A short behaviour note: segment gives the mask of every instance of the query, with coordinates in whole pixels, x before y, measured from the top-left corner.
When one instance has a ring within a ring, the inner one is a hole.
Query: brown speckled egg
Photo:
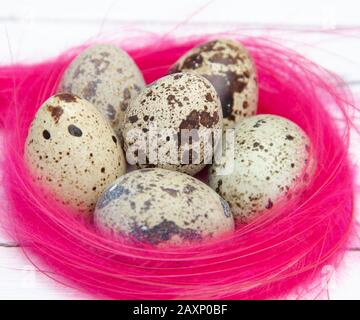
[[[140,241],[156,245],[188,243],[202,241],[225,233],[232,232],[234,228],[234,222],[227,203],[209,187],[200,181],[188,175],[158,168],[149,168],[131,172],[121,177],[111,184],[104,192],[97,203],[94,218],[96,227],[105,234],[130,236]]]
[[[223,154],[223,163],[215,164],[210,168],[210,186],[220,194],[229,204],[235,219],[243,223],[247,223],[264,211],[271,208],[279,198],[289,199],[304,187],[313,167],[310,157],[310,142],[303,130],[290,120],[274,115],[259,115],[241,120],[235,128],[235,141],[234,156],[229,152]],[[223,165],[234,161],[234,172],[222,172]]]
[[[109,183],[125,173],[125,161],[123,152],[112,128],[99,111],[87,101],[71,94],[63,93],[49,98],[38,111],[30,127],[25,146],[25,160],[34,179],[40,186],[51,192],[56,200],[66,206],[79,212],[87,214],[92,212],[100,194]]]
[[[59,90],[62,92],[68,92],[79,96],[89,101],[101,111],[109,121],[120,139],[121,139],[121,128],[123,123],[124,113],[131,99],[136,96],[145,85],[143,77],[137,66],[130,56],[124,51],[112,44],[95,44],[85,50],[73,60],[64,73]]]
[[[224,128],[232,127],[242,118],[256,114],[258,98],[258,90],[255,66],[248,51],[237,41],[224,39],[210,41],[192,49],[180,58],[170,70],[169,73],[184,72],[193,72],[201,75],[208,79],[214,86],[220,98],[222,106]]]
[[[125,141],[124,145],[129,162],[140,167],[158,167],[182,172],[192,175],[204,168],[208,159],[212,157],[213,151],[209,142],[212,138],[211,132],[222,130],[222,112],[220,102],[215,90],[208,80],[198,75],[178,73],[164,77],[147,87],[132,101],[126,111],[125,123],[123,133]],[[155,149],[157,163],[154,163],[154,157],[150,157],[150,148],[139,147],[139,142],[143,139],[147,139],[150,143],[150,147]],[[217,145],[218,139],[214,138],[214,145]],[[140,155],[144,155],[145,161],[141,160]]]

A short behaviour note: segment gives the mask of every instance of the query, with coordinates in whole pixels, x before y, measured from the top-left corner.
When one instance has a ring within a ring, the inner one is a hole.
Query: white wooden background
[[[253,0],[215,0],[211,1],[197,0],[162,1],[158,0],[124,0],[61,0],[57,1],[45,0],[0,0],[0,64],[7,64],[13,62],[33,62],[55,55],[75,44],[79,44],[100,36],[111,38],[132,34],[138,30],[163,34],[167,33],[184,34],[217,31],[241,30],[245,33],[254,34],[265,34],[281,39],[289,45],[326,67],[340,74],[352,88],[355,95],[360,97],[360,2],[356,0],[301,0],[297,1],[279,0],[265,1]],[[0,299],[80,299],[89,297],[55,283],[36,271],[23,255],[20,248],[6,238],[0,227]],[[360,299],[360,240],[349,248],[341,268],[334,270],[330,265],[323,270],[323,286],[327,289],[324,295],[317,298],[329,299]],[[354,143],[353,150],[358,152],[360,144]]]

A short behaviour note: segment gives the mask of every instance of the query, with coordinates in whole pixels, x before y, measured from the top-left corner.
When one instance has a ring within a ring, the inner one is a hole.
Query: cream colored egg
[[[56,200],[64,205],[81,213],[87,214],[92,213],[99,196],[108,184],[125,173],[126,166],[123,152],[112,128],[99,111],[87,101],[71,94],[63,93],[49,98],[38,111],[31,125],[25,145],[25,159],[30,171],[36,182],[53,195]]]
[[[183,72],[191,72],[199,74],[203,76],[209,80],[215,88],[220,98],[222,106],[224,128],[232,127],[242,118],[256,114],[258,98],[258,89],[255,66],[249,53],[245,47],[237,41],[226,39],[220,39],[207,42],[190,50],[180,58],[170,70],[170,73]]]
[[[103,193],[97,204],[94,217],[95,225],[105,234],[132,236],[137,240],[155,245],[190,243],[204,241],[217,236],[234,231],[234,222],[227,203],[209,187],[200,181],[188,175],[173,171],[155,168],[136,170],[121,177],[111,184]]]
[[[137,66],[130,56],[124,51],[112,44],[95,44],[85,50],[75,58],[66,70],[63,76],[60,87],[60,92],[68,92],[79,96],[87,100],[97,107],[101,112],[109,121],[117,134],[121,139],[121,128],[123,123],[124,113],[131,99],[135,97],[138,93],[145,85],[143,77]]]
[[[140,168],[149,167],[158,167],[182,172],[192,175],[204,168],[206,163],[210,163],[213,153],[212,140],[216,148],[218,141],[217,136],[212,137],[212,133],[221,132],[222,128],[222,112],[219,99],[213,86],[204,78],[198,75],[178,73],[164,77],[147,87],[132,101],[126,111],[125,123],[123,132],[125,143],[124,145],[128,161],[132,164],[137,164]],[[144,146],[143,140],[148,141],[148,147]]]
[[[223,162],[211,166],[209,180],[210,186],[220,194],[229,204],[236,220],[247,223],[264,211],[273,207],[277,200],[281,198],[289,199],[306,185],[309,176],[312,172],[314,162],[310,156],[310,144],[309,139],[302,129],[290,120],[274,115],[259,115],[241,120],[235,128],[235,135],[234,156],[229,152],[223,154]],[[223,175],[222,171],[226,162],[229,169],[233,160],[234,170]]]

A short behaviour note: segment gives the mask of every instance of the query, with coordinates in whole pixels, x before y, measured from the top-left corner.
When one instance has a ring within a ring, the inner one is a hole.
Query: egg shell
[[[220,98],[222,106],[224,128],[228,128],[232,127],[240,120],[245,117],[255,115],[257,110],[258,96],[258,89],[255,66],[247,49],[237,41],[226,39],[219,39],[210,41],[192,49],[183,55],[174,65],[168,73],[185,72],[191,72],[199,74],[208,79],[214,86]]]
[[[274,115],[259,115],[241,120],[235,128],[235,136],[234,157],[229,153],[223,153],[223,163],[213,164],[209,172],[209,185],[228,202],[236,220],[247,224],[265,210],[271,209],[280,197],[290,198],[306,186],[310,174],[313,168],[313,160],[310,154],[310,143],[309,139],[302,129],[290,120]],[[225,175],[220,175],[224,164],[234,161],[234,171]]]
[[[206,241],[213,237],[234,231],[234,221],[227,203],[209,187],[200,181],[188,175],[173,171],[157,168],[149,168],[134,171],[126,174],[118,179],[105,190],[97,204],[94,216],[94,222],[98,229],[105,234],[130,236],[142,242],[150,243],[154,245],[177,244],[189,243]]]
[[[127,159],[131,162],[136,162],[140,168],[157,166],[166,169],[174,170],[193,175],[205,167],[205,160],[213,155],[213,150],[206,147],[210,131],[222,130],[222,112],[219,99],[215,90],[208,80],[198,75],[178,73],[161,78],[146,88],[132,101],[126,111],[125,123],[123,133],[125,142],[124,147],[127,152]],[[135,130],[143,132],[145,137],[160,150],[166,146],[175,151],[176,161],[171,161],[166,158],[158,156],[158,162],[154,164],[149,157],[149,150],[140,149],[146,156],[145,164],[138,160],[139,150],[131,150],[136,145],[138,136],[130,134]],[[196,130],[196,136],[190,144],[180,137],[187,130]],[[158,135],[156,141],[147,136],[151,130],[155,126]],[[217,139],[214,139],[214,144],[217,145]]]
[[[113,130],[110,125],[98,110],[89,102],[71,94],[63,93],[49,98],[39,109],[30,127],[26,141],[24,155],[31,174],[37,183],[53,195],[56,200],[65,206],[87,215],[92,212],[100,195],[107,185],[123,174],[126,168],[125,157]]]
[[[59,91],[72,93],[86,99],[99,109],[104,116],[108,119],[120,139],[121,139],[121,128],[123,124],[124,116],[124,112],[129,104],[130,100],[138,94],[145,84],[142,74],[133,60],[126,52],[112,44],[96,44],[91,46],[78,55],[67,68],[64,74],[61,82]]]

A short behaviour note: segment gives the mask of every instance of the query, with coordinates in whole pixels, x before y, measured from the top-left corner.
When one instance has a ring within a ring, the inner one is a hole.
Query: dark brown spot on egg
[[[214,100],[212,95],[210,94],[212,93],[207,93],[205,97],[206,101],[211,102],[215,101]]]
[[[268,198],[268,202],[266,206],[264,207],[267,209],[271,209],[273,207],[273,203],[270,198],[269,200]]]
[[[72,124],[68,126],[68,132],[73,136],[77,137],[81,137],[82,135],[82,130],[76,126]]]
[[[180,130],[185,129],[189,130],[194,129],[198,129],[200,126],[199,121],[200,121],[199,117],[200,118],[199,112],[196,110],[192,110],[188,116],[181,122],[179,128]]]
[[[288,134],[287,136],[286,134],[286,140],[290,140],[290,141],[294,140],[294,137],[293,136]]]
[[[132,115],[134,116],[131,116],[128,118],[130,122],[130,123],[134,123],[138,121],[138,116],[136,115]]]
[[[48,104],[47,109],[51,114],[51,116],[54,120],[56,124],[57,124],[60,118],[64,111],[63,108],[62,108],[59,106],[54,107],[54,106],[49,105]]]
[[[48,140],[52,137],[51,136],[48,130],[44,130],[42,134],[43,134],[44,139]]]
[[[196,53],[187,57],[184,61],[182,65],[181,69],[191,69],[189,70],[197,69],[201,67],[203,63],[203,58],[201,54],[197,53]]]
[[[174,107],[175,103],[176,104],[180,107],[184,106],[183,105],[180,100],[176,99],[175,95],[171,94],[169,96],[168,94],[167,101],[169,106]]]
[[[117,138],[114,136],[112,136],[112,139],[115,144],[117,143]]]
[[[211,128],[216,124],[219,122],[219,117],[217,112],[216,111],[212,114],[214,115],[212,117],[209,112],[203,111],[200,114],[200,124],[201,124],[207,128]]]
[[[60,93],[56,95],[55,96],[55,97],[62,101],[67,102],[76,102],[78,97],[75,95],[68,93]]]
[[[105,167],[102,167],[101,169],[101,173],[105,173]]]
[[[234,121],[233,111],[234,99],[234,93],[240,93],[243,91],[247,84],[244,80],[240,74],[239,76],[236,72],[228,71],[221,75],[202,75],[207,79],[208,79],[215,89],[219,96],[221,103],[223,111],[223,117]]]

